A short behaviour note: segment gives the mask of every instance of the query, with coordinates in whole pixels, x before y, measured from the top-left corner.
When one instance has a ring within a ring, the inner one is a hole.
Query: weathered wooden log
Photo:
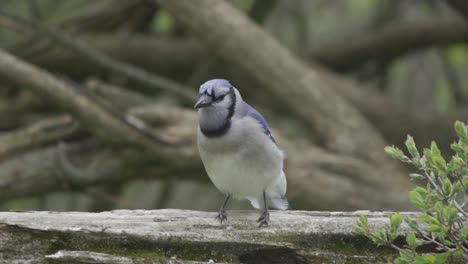
[[[396,252],[388,248],[375,246],[368,239],[353,232],[353,228],[360,214],[368,215],[370,227],[382,228],[388,225],[388,212],[370,212],[366,211],[346,212],[272,211],[270,226],[258,229],[256,221],[258,213],[251,211],[228,211],[228,223],[221,224],[214,218],[216,213],[169,209],[152,211],[140,210],[121,210],[97,213],[77,212],[0,212],[0,259],[9,263],[98,263],[131,263],[299,263],[385,263],[396,256]],[[407,232],[409,228],[403,224],[401,235]],[[417,213],[402,213],[411,216]],[[399,238],[398,243],[404,240]]]

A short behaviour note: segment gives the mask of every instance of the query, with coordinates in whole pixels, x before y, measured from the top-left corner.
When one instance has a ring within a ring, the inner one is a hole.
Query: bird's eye
[[[223,100],[226,95],[227,94],[224,94],[220,96],[216,99],[219,101]]]

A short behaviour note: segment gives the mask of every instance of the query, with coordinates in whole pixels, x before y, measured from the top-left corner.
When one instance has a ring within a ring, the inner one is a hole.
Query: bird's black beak
[[[197,101],[194,106],[195,109],[197,109],[209,106],[213,103],[211,102],[213,102],[211,97],[204,94],[202,94]]]

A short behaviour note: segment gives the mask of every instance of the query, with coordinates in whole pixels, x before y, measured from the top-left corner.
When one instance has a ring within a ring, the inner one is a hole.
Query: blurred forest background
[[[213,211],[219,208],[222,197],[206,176],[196,149],[196,111],[192,108],[200,85],[210,78],[226,78],[241,91],[244,98],[264,115],[287,158],[288,196],[294,209],[318,210],[409,209],[406,192],[412,185],[407,176],[408,169],[387,157],[383,151],[385,145],[402,145],[407,134],[413,135],[418,146],[427,146],[434,138],[447,154],[454,138],[453,121],[468,121],[468,2],[464,0],[227,0],[173,1],[117,0],[1,0],[0,9],[0,210],[67,210],[94,211],[142,208],[182,208]],[[229,208],[249,208],[246,202],[238,202]]]

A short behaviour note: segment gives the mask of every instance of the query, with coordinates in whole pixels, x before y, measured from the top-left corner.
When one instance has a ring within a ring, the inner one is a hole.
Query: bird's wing
[[[264,134],[267,135],[276,145],[276,141],[273,136],[269,129],[269,127],[267,123],[261,114],[251,106],[248,104],[244,102],[246,110],[246,115],[251,117],[253,118],[258,122],[259,122],[263,129]]]

